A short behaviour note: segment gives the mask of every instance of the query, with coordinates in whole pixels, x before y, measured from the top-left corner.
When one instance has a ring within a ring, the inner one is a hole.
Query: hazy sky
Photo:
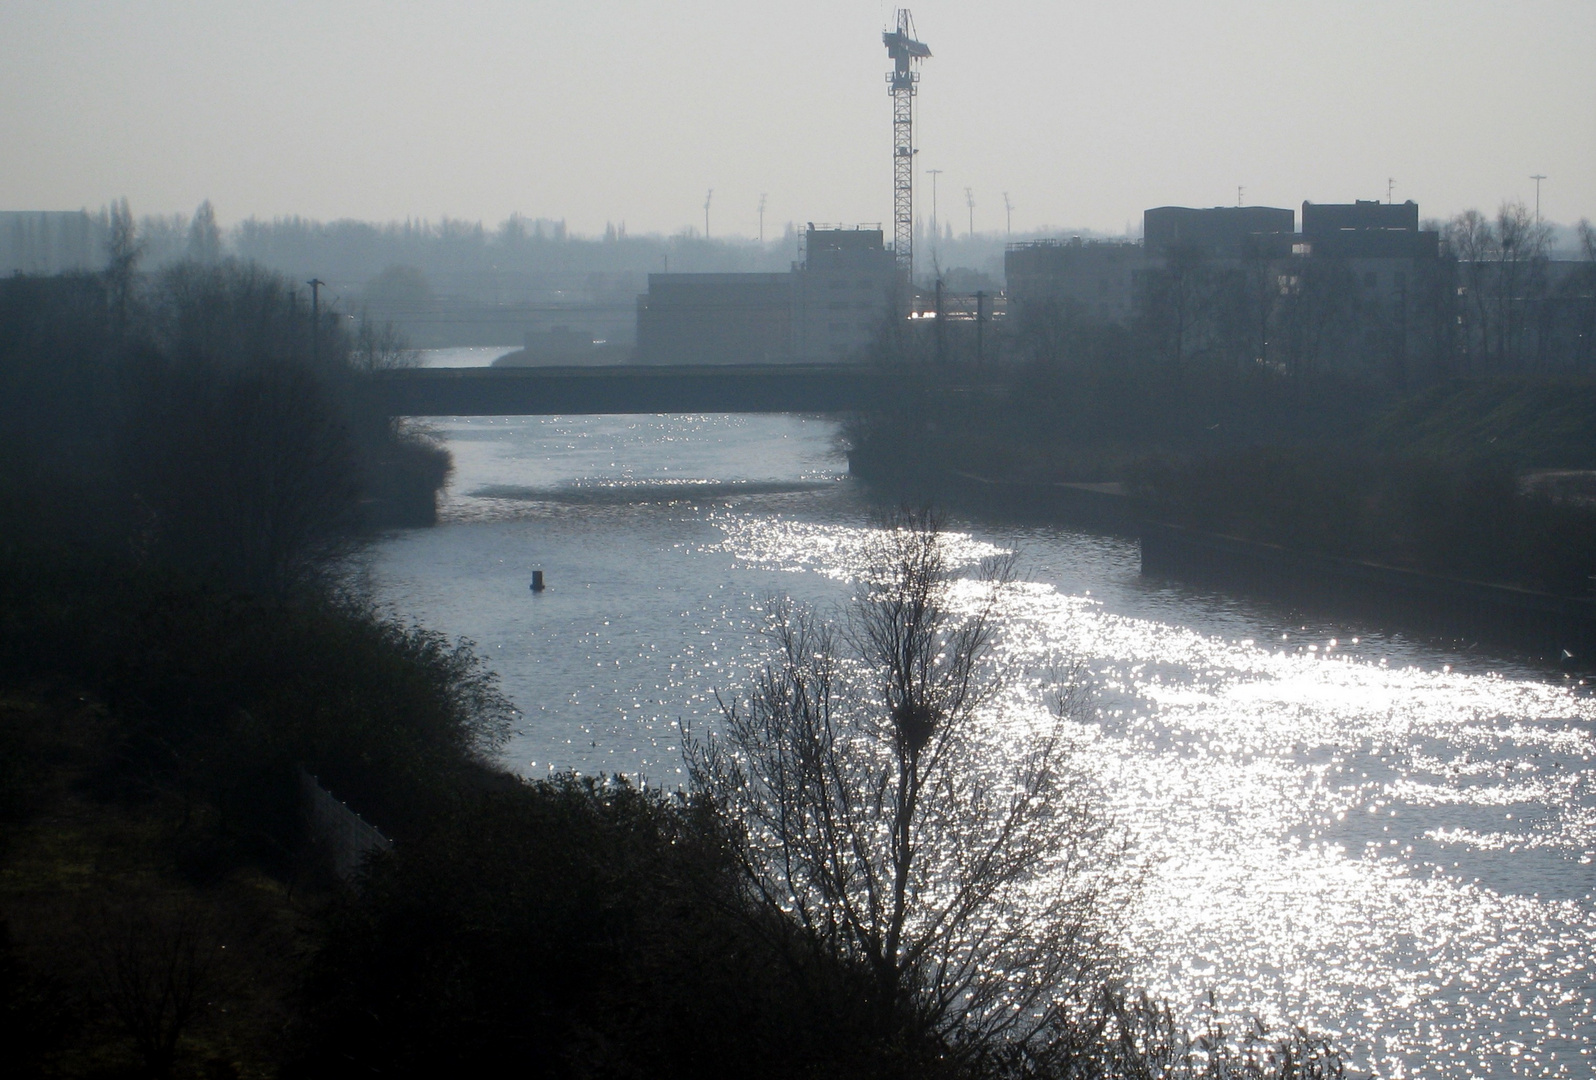
[[[493,225],[512,212],[562,219],[587,234],[624,220],[631,232],[702,228],[705,190],[712,187],[711,232],[754,234],[760,193],[768,193],[767,232],[786,221],[882,221],[890,216],[890,113],[880,32],[894,8],[877,0],[640,3],[455,0],[434,3],[0,0],[0,209],[94,208],[125,194],[137,213],[188,211],[208,196],[225,224],[253,215],[378,218],[459,216]],[[918,104],[919,211],[931,207],[924,169],[939,168],[940,217],[965,230],[964,188],[973,188],[977,230],[1003,229],[1003,192],[1012,198],[1016,231],[1051,225],[1121,231],[1148,206],[1235,204],[1282,205],[1379,197],[1416,198],[1425,217],[1535,197],[1530,174],[1543,173],[1542,210],[1550,221],[1596,217],[1596,0],[1320,0],[1310,3],[1228,0],[993,2],[918,0],[912,11],[930,49]]]

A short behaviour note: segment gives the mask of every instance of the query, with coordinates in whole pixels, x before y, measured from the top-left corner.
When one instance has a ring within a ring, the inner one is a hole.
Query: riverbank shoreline
[[[1388,618],[1450,638],[1481,639],[1528,652],[1563,666],[1589,666],[1596,651],[1596,599],[1561,596],[1500,583],[1482,582],[1287,547],[1158,521],[1150,507],[1117,483],[1077,483],[1000,480],[961,470],[945,469],[935,483],[904,484],[860,468],[850,454],[849,473],[877,487],[899,486],[910,498],[931,490],[959,511],[1022,520],[1045,521],[1139,540],[1141,575],[1210,584]]]

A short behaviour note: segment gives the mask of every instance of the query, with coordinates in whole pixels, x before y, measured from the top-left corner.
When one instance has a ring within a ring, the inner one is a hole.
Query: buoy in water
[[[544,575],[542,570],[534,570],[530,590],[533,592],[540,592],[545,590]]]

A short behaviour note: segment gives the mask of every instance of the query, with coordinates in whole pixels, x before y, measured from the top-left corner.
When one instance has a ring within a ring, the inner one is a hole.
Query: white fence
[[[311,840],[327,857],[335,873],[342,879],[349,880],[360,867],[367,854],[375,850],[388,850],[393,842],[320,785],[318,779],[300,767],[299,774],[302,806]]]

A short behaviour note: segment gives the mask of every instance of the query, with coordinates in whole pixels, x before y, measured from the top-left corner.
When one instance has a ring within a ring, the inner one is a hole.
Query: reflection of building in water
[[[650,274],[648,294],[638,298],[637,321],[638,358],[643,362],[664,364],[818,362],[859,360],[881,331],[892,310],[896,277],[895,262],[879,227],[817,227],[811,224],[805,232],[805,260],[786,273]]]
[[[104,221],[83,211],[0,211],[0,274],[48,274],[99,269],[106,263],[108,228]]]

